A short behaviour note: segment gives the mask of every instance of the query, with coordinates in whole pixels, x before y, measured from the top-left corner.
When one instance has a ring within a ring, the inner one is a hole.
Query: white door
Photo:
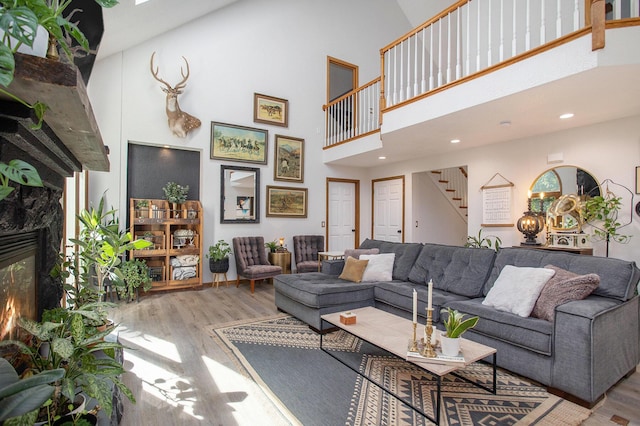
[[[343,251],[349,248],[354,248],[357,242],[358,230],[356,213],[357,209],[358,187],[357,181],[350,181],[332,180],[328,179],[327,193],[328,219],[327,217],[328,227],[328,251]]]
[[[404,223],[403,219],[404,201],[404,177],[373,181],[373,239],[395,242],[403,242]]]

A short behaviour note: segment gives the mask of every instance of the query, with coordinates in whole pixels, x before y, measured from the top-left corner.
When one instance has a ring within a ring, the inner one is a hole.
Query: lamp
[[[279,240],[279,244],[282,248],[284,245],[284,239],[285,241],[284,237],[280,237]]]
[[[287,250],[284,245],[285,238],[284,237],[280,237],[279,240],[279,247],[276,248],[276,251],[279,252],[286,252]]]
[[[517,229],[525,235],[526,239],[521,245],[542,245],[536,239],[537,234],[543,230],[544,226],[544,219],[541,212],[540,214],[536,213],[531,210],[531,200],[529,192],[528,205],[528,211],[524,212],[522,217],[517,222]]]

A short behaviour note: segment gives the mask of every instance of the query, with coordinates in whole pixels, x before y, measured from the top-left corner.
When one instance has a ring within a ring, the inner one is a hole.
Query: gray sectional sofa
[[[562,252],[515,248],[503,248],[497,253],[492,250],[417,243],[393,243],[367,239],[359,248],[378,248],[381,253],[395,253],[392,282],[356,282],[339,279],[344,261],[325,261],[321,272],[278,276],[274,278],[275,301],[278,308],[300,319],[316,329],[321,329],[320,315],[367,306],[372,306],[411,319],[413,288],[417,291],[420,322],[424,324],[427,299],[427,281],[433,280],[434,323],[441,329],[440,308],[451,307],[463,313],[481,317],[478,326],[464,334],[466,338],[497,348],[499,366],[548,386],[551,391],[588,406],[594,405],[612,385],[633,371],[640,362],[640,300],[636,290],[640,277],[640,271],[633,262],[610,258],[584,256]],[[579,274],[599,274],[600,284],[586,299],[565,303],[556,308],[554,322],[531,317],[526,318],[483,305],[483,300],[506,264],[521,267],[542,267],[552,265]]]

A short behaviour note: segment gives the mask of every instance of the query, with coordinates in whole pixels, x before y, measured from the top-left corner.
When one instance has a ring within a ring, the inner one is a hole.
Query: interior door
[[[372,234],[374,239],[394,242],[404,242],[404,176],[399,176],[372,181],[372,188],[373,192],[372,197],[372,229]]]
[[[327,247],[329,251],[343,251],[349,248],[355,248],[359,241],[359,181],[327,178]]]

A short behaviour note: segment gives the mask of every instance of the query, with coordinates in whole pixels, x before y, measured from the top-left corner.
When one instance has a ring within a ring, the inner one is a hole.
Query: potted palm
[[[268,248],[271,253],[275,253],[278,247],[278,242],[275,240],[268,242],[265,243],[265,247]]]
[[[473,317],[464,319],[465,315],[451,308],[447,308],[443,310],[447,313],[447,317],[444,323],[446,334],[441,336],[441,348],[443,355],[450,356],[458,356],[460,351],[460,338],[464,332],[471,328],[475,327],[480,317]]]
[[[209,252],[207,256],[209,259],[209,268],[212,273],[226,273],[229,268],[229,256],[232,251],[230,245],[225,241],[221,239],[213,245],[209,247]]]

